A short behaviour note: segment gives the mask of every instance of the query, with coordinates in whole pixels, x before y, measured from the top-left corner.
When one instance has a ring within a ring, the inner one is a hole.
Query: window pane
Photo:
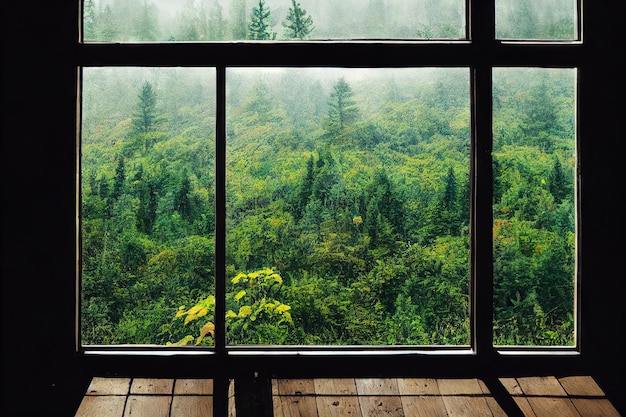
[[[227,343],[232,344],[334,345],[469,345],[469,178],[470,118],[468,69],[294,69],[240,68],[227,70]]]
[[[577,0],[496,0],[496,36],[500,39],[552,40],[574,40],[578,39],[577,29],[578,25]]]
[[[187,340],[193,345],[203,331],[208,334],[199,344],[213,344],[210,333],[213,316],[214,276],[214,183],[215,69],[151,68],[85,68],[83,74],[81,160],[81,239],[82,281],[81,334],[83,344],[151,344],[162,345]]]
[[[517,69],[498,68],[494,70],[494,116],[493,120],[494,142],[493,150],[494,172],[494,222],[493,227],[495,256],[494,273],[494,305],[495,313],[494,342],[498,345],[573,345],[575,332],[575,251],[576,241],[575,176],[576,157],[575,140],[575,89],[576,69],[527,68]]]
[[[219,41],[242,40],[280,40],[371,39],[375,38],[398,39],[440,39],[465,38],[465,0],[348,0],[181,0],[84,0],[84,40],[89,41],[112,41],[131,42],[154,41]]]

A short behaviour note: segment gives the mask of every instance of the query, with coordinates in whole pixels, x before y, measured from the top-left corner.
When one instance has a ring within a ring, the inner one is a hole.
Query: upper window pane
[[[111,42],[191,41],[295,40],[392,39],[465,39],[465,0],[236,0],[84,0],[84,40]]]
[[[500,39],[539,40],[578,40],[578,23],[577,0],[496,0],[496,37]]]
[[[469,74],[468,68],[347,69],[233,68],[227,70],[227,168],[226,271],[227,275],[226,320],[227,344],[332,345],[470,345],[470,262],[469,215],[470,129]]]

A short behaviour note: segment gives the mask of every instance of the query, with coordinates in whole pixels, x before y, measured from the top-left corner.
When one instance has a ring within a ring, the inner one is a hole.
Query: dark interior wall
[[[21,416],[72,416],[93,372],[74,352],[75,242],[75,79],[74,41],[77,11],[76,0],[31,0],[26,2],[8,2],[2,6],[2,175],[1,179],[2,289],[2,415]],[[620,0],[594,0],[585,5],[586,59],[582,74],[584,86],[581,92],[581,171],[582,255],[580,259],[582,272],[582,312],[583,328],[581,352],[586,369],[595,376],[623,413],[624,344],[625,314],[623,284],[624,279],[625,183],[623,143],[626,139],[624,73],[620,60],[623,53],[624,2]]]

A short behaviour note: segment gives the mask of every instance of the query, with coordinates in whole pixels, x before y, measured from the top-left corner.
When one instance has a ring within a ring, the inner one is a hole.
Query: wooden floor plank
[[[508,417],[504,410],[502,408],[498,403],[494,397],[490,396],[486,396],[485,399],[489,408],[491,412],[494,417]]]
[[[129,393],[131,378],[116,378],[98,377],[94,377],[91,382],[87,390],[86,395],[126,395]]]
[[[616,410],[609,400],[600,398],[573,398],[572,402],[582,417],[620,417],[620,413]]]
[[[165,379],[139,378],[133,379],[130,391],[131,394],[146,394],[167,395],[171,395],[173,391],[174,381],[173,379]]]
[[[272,388],[275,417],[426,417],[465,417],[482,416],[507,417],[482,380],[474,378],[465,379],[399,378],[319,378],[315,379],[288,379],[272,380]],[[213,379],[190,379],[108,378],[94,377],[74,417],[213,417]],[[591,376],[542,377],[500,378],[502,383],[526,417],[621,417]],[[234,383],[229,386],[229,417],[236,417],[234,406]]]
[[[493,415],[484,397],[454,395],[452,396],[443,396],[442,398],[447,410],[449,417],[480,417],[491,416]]]
[[[439,395],[440,391],[438,387],[437,379],[427,378],[398,378],[397,381],[400,395]]]
[[[234,379],[229,380],[228,399],[228,417],[236,417],[235,386]]]
[[[124,408],[126,400],[126,396],[84,396],[78,409],[74,417],[122,417],[124,412]]]
[[[315,395],[315,387],[313,379],[278,379],[278,391],[279,395]]]
[[[499,380],[506,389],[510,395],[522,395],[524,394],[516,378],[508,377],[506,378],[499,378]]]
[[[318,417],[362,417],[362,416],[357,396],[353,395],[347,396],[340,396],[324,395],[316,397],[316,402]]]
[[[449,417],[444,403],[442,397],[438,396],[403,396],[401,399],[405,416],[410,417]]]
[[[536,416],[531,406],[526,397],[514,397],[514,400],[517,405],[524,415],[526,417],[536,417]]]
[[[477,379],[477,381],[480,387],[483,394],[490,394],[490,390],[482,379]]]
[[[333,378],[323,379],[319,378],[314,380],[314,387],[316,395],[356,395],[357,393],[356,386],[354,378]]]
[[[591,376],[569,376],[558,378],[558,380],[567,393],[568,395],[581,396],[604,396],[606,395]]]
[[[580,415],[569,398],[549,397],[526,397],[536,417],[580,417]]]
[[[273,417],[284,417],[284,414],[282,410],[282,404],[281,397],[277,396],[272,396],[273,413]]]
[[[280,396],[275,398],[279,400],[280,404],[280,417],[317,417],[317,408],[315,396]],[[276,405],[274,409],[276,410]]]
[[[357,389],[357,393],[360,395],[392,395],[399,396],[399,391],[398,384],[396,378],[357,378],[355,381]]]
[[[567,394],[555,376],[539,376],[537,377],[529,377],[517,378],[517,381],[521,389],[525,395],[548,396],[567,396]]]
[[[169,417],[170,405],[172,400],[172,396],[150,395],[130,395],[128,398],[125,410],[124,417]]]
[[[195,395],[193,396],[174,396],[172,402],[170,417],[212,417],[213,413],[213,400],[212,396],[205,396]]]
[[[178,379],[174,381],[174,395],[212,395],[213,391],[213,379]]]
[[[383,396],[358,396],[359,403],[363,417],[404,417],[404,411],[401,399],[399,396],[390,396],[387,395]]]
[[[478,379],[438,379],[437,381],[440,393],[443,395],[475,395],[482,394],[483,392],[479,383],[478,384]]]

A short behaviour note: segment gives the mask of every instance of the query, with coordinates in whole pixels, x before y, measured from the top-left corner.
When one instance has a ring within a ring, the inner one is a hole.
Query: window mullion
[[[492,254],[493,250],[492,235],[493,224],[492,203],[492,102],[491,98],[492,70],[489,65],[479,65],[473,69],[472,80],[474,137],[473,142],[473,200],[472,204],[473,216],[472,280],[473,284],[472,310],[473,314],[473,340],[477,355],[490,354],[493,344],[493,263]]]
[[[473,227],[472,240],[472,323],[474,348],[479,357],[489,357],[493,352],[493,248],[492,233],[493,225],[492,202],[492,170],[492,60],[495,43],[495,0],[468,1],[468,15],[469,34],[472,44],[474,66],[472,70],[472,109],[473,135],[472,168],[473,187],[472,214]]]
[[[225,320],[225,303],[226,289],[225,262],[226,220],[226,127],[225,100],[226,96],[225,87],[226,79],[225,74],[226,70],[224,66],[217,66],[216,71],[216,123],[215,164],[215,258],[214,266],[215,272],[215,348],[218,356],[226,355]]]

